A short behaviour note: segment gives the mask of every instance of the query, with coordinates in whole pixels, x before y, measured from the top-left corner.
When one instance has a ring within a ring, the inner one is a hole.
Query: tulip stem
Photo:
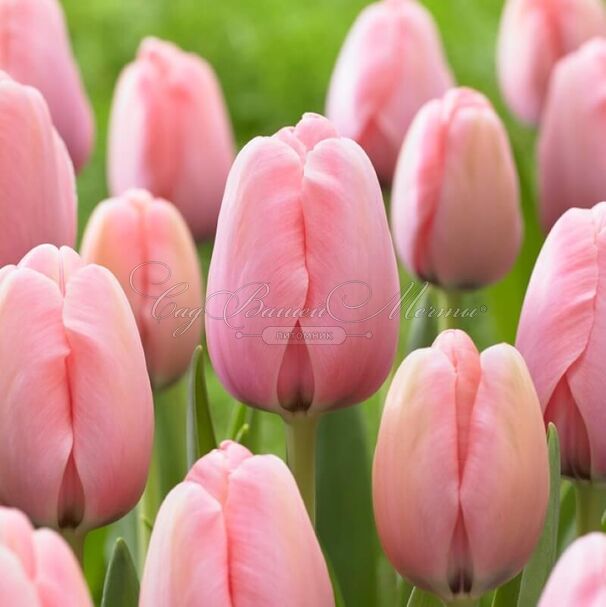
[[[64,540],[68,543],[82,568],[84,564],[84,546],[86,534],[70,528],[61,529],[61,534]]]
[[[438,328],[440,332],[450,329],[456,329],[460,324],[460,318],[463,311],[462,302],[462,295],[460,292],[438,288],[438,304],[440,312],[438,319]]]
[[[476,599],[466,598],[459,598],[446,603],[447,607],[476,607],[477,603]]]
[[[318,418],[314,416],[302,415],[297,415],[286,422],[287,461],[295,479],[313,525],[315,526],[315,499],[316,495],[315,476],[315,458],[316,436]]]
[[[596,531],[602,531],[602,519],[606,506],[606,488],[595,484],[584,482],[575,482],[576,504],[576,517],[577,535],[580,536]]]

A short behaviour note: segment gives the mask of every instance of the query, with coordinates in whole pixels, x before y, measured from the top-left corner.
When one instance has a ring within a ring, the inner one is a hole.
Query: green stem
[[[478,603],[477,599],[473,599],[466,597],[462,598],[464,597],[453,600],[455,601],[444,603],[449,607],[476,607]]]
[[[154,457],[153,456],[150,468],[146,486],[143,494],[140,499],[137,509],[136,517],[137,523],[137,560],[139,575],[142,574],[144,566],[156,512],[156,505],[158,502],[158,495],[159,491],[158,482],[158,468]]]
[[[83,568],[84,564],[84,546],[86,534],[70,528],[61,529],[61,534],[65,541],[69,544],[81,567]]]
[[[575,482],[576,504],[576,515],[577,535],[580,536],[596,531],[601,531],[602,527],[602,519],[606,506],[606,487],[584,482]]]
[[[315,526],[315,499],[316,495],[315,476],[315,460],[316,434],[318,417],[303,415],[294,417],[286,422],[286,439],[288,464],[293,474],[313,525]]]
[[[441,310],[440,316],[438,318],[438,328],[440,332],[450,329],[455,329],[459,327],[460,323],[460,317],[456,315],[462,311],[462,295],[460,292],[437,288],[438,301],[438,305]]]

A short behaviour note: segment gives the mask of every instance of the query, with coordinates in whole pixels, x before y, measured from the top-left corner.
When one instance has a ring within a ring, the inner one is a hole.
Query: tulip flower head
[[[497,49],[499,79],[504,96],[512,111],[524,122],[535,124],[540,120],[554,67],[561,58],[570,53],[595,36],[606,36],[606,11],[601,0],[507,0],[502,17]]]
[[[243,607],[257,605],[265,607],[334,607],[334,598],[326,564],[295,482],[289,470],[281,460],[271,455],[253,456],[246,448],[227,440],[195,464],[184,481],[171,491],[160,508],[153,531],[141,586],[140,607],[192,607],[206,605]]]
[[[606,481],[606,437],[603,432],[606,422],[606,408],[603,397],[606,387],[603,365],[606,336],[602,321],[606,312],[606,203],[600,203],[590,210],[571,209],[562,216],[552,229],[537,260],[526,294],[519,324],[516,345],[525,358],[536,387],[546,423],[551,422],[557,427],[561,444],[562,473],[578,480]]]
[[[187,369],[195,346],[199,343],[203,322],[200,317],[202,312],[202,295],[201,274],[195,244],[184,220],[175,206],[161,199],[154,199],[147,191],[131,190],[120,196],[103,202],[96,207],[86,228],[82,244],[82,258],[89,263],[97,263],[108,268],[117,277],[129,300],[136,319],[146,356],[148,370],[154,386],[163,386],[179,378]]]
[[[416,113],[423,104],[431,99],[442,96],[453,84],[453,79],[445,58],[438,31],[429,12],[415,0],[382,0],[365,8],[355,22],[340,53],[331,81],[327,104],[327,115],[341,135],[352,138],[362,146],[369,156],[381,180],[386,183],[391,183],[399,151],[407,131]]]
[[[431,101],[422,108],[411,127],[399,157],[392,195],[392,229],[397,251],[407,270],[420,278],[448,288],[475,288],[497,281],[510,270],[516,259],[521,245],[522,225],[517,174],[506,130],[486,97],[470,89],[461,88],[449,91],[442,99]]]
[[[151,452],[153,429],[153,405],[142,346],[130,306],[118,282],[108,270],[94,264],[86,265],[73,249],[42,245],[29,252],[17,266],[6,266],[0,270],[0,405],[0,503],[20,508],[38,525],[72,529],[83,532],[112,521],[127,513],[137,502],[145,485]]]
[[[492,347],[479,354],[470,338],[461,331],[446,331],[439,335],[432,347],[415,351],[406,358],[395,375],[387,397],[380,428],[373,466],[373,493],[375,516],[380,539],[388,557],[399,573],[418,586],[436,593],[446,601],[467,597],[476,598],[514,576],[526,564],[543,528],[549,490],[549,476],[546,438],[538,400],[523,358],[513,347],[503,344]]]
[[[213,366],[225,386],[237,398],[252,405],[288,416],[297,412],[313,413],[360,402],[378,390],[392,366],[398,334],[398,313],[394,313],[390,301],[399,296],[398,274],[379,183],[368,157],[354,141],[338,136],[333,125],[321,116],[307,113],[295,127],[282,129],[273,137],[258,137],[249,142],[239,154],[229,176],[209,272],[206,306],[207,343]]]
[[[116,196],[133,187],[147,189],[154,195],[170,201],[178,207],[197,241],[214,235],[226,178],[234,156],[233,134],[218,80],[210,65],[196,55],[183,52],[173,44],[149,37],[141,43],[136,60],[125,68],[118,82],[114,96],[110,125],[108,166],[110,190]]]

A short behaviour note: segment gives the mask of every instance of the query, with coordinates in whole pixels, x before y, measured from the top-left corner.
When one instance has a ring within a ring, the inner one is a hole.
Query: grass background
[[[116,0],[63,0],[74,49],[96,115],[97,139],[93,159],[78,178],[80,234],[93,207],[107,195],[105,173],[106,132],[114,85],[122,67],[132,59],[142,38],[151,35],[171,40],[185,49],[199,53],[213,65],[222,84],[239,147],[255,135],[272,133],[285,125],[295,124],[305,111],[323,112],[328,82],[337,54],[349,27],[366,2],[359,0]],[[385,390],[359,408],[328,416],[320,433],[319,535],[339,577],[347,606],[393,605],[398,588],[395,576],[379,550],[373,528],[368,489],[369,463]],[[468,327],[480,347],[499,341],[512,342],[527,281],[542,241],[536,218],[534,154],[534,133],[516,123],[505,109],[497,87],[494,56],[496,37],[503,0],[428,0],[423,2],[433,14],[441,30],[446,52],[459,84],[477,88],[490,97],[508,127],[520,173],[526,233],[522,254],[510,275],[499,284],[474,295],[476,303],[486,305],[488,312],[483,320]],[[93,533],[87,545],[86,573],[95,594],[99,598],[109,541],[119,527]],[[278,418],[264,413],[255,419],[261,429],[260,449],[283,455],[283,436]],[[211,372],[207,370],[213,412],[224,430],[234,405]],[[203,266],[207,266],[210,247],[202,249]],[[403,321],[403,337],[411,328]]]

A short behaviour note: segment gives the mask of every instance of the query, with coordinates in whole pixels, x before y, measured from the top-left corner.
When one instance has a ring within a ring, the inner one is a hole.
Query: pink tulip
[[[506,131],[490,103],[483,95],[470,89],[455,89],[447,93],[442,100],[429,101],[417,115],[404,144],[398,163],[392,196],[392,228],[397,251],[407,270],[421,278],[449,288],[464,288],[479,287],[498,280],[510,270],[520,250],[522,228],[517,175]]]
[[[606,203],[601,203],[590,210],[572,209],[565,213],[552,229],[537,260],[527,291],[521,315],[516,344],[526,360],[535,384],[546,422],[554,422],[560,437],[563,473],[574,478],[606,481],[606,436],[602,430],[606,425],[606,407],[603,396],[606,392],[606,376],[603,371],[606,348],[606,329],[602,320],[606,314]]]
[[[125,68],[116,87],[110,125],[108,168],[110,187],[113,194],[117,195],[132,187],[140,187],[174,203],[180,210],[197,240],[206,239],[214,235],[226,178],[234,156],[234,144],[232,130],[219,83],[210,65],[194,54],[183,52],[173,44],[148,37],[141,45],[136,60]]]
[[[82,244],[82,257],[86,262],[100,264],[110,269],[120,282],[129,300],[135,316],[146,355],[148,370],[155,386],[163,386],[179,378],[187,369],[194,349],[200,341],[202,325],[202,296],[201,275],[195,244],[181,215],[173,205],[161,199],[154,199],[147,191],[131,190],[119,197],[107,200],[96,207],[85,231]]]
[[[565,552],[557,563],[545,588],[538,607],[603,607],[606,603],[606,577],[604,573],[606,569],[606,535],[599,533],[593,533],[577,539]]]
[[[130,306],[118,282],[108,270],[96,265],[86,265],[72,249],[41,245],[25,256],[18,266],[7,266],[0,270],[0,455],[0,503],[20,508],[38,525],[75,529],[79,533],[119,518],[135,505],[144,488],[151,452],[153,425],[153,406],[143,351]]]
[[[254,456],[243,446],[226,440],[221,446],[198,461],[191,470],[184,481],[171,491],[160,508],[152,535],[141,587],[140,607],[195,607],[201,605],[213,607],[333,607],[334,601],[326,564],[295,482],[285,464],[273,455]]]
[[[206,309],[207,342],[213,365],[223,383],[235,397],[250,404],[287,415],[297,411],[317,412],[363,401],[379,388],[393,364],[397,339],[399,314],[391,312],[390,300],[399,295],[398,276],[378,179],[367,156],[355,142],[338,136],[332,124],[320,115],[306,114],[296,127],[282,129],[272,137],[255,137],[240,153],[229,176],[209,273]]]
[[[2,130],[2,138],[0,142],[0,223],[2,230],[0,241],[0,266],[16,262],[34,246],[45,243],[74,245],[76,235],[76,196],[73,168],[64,145],[53,128],[47,106],[39,92],[30,87],[19,84],[0,71],[0,126]]]
[[[539,123],[547,94],[550,78],[555,65],[562,57],[572,52],[593,37],[606,35],[606,13],[601,0],[508,0],[503,13],[498,41],[497,59],[500,84],[505,98],[511,109],[522,121],[529,123]]]
[[[0,67],[18,81],[35,87],[43,94],[49,107],[54,124],[65,142],[76,169],[81,169],[88,159],[93,146],[94,128],[92,111],[70,48],[69,38],[61,5],[57,0],[0,0]]]
[[[514,347],[504,344],[491,347],[480,355],[470,338],[463,331],[447,331],[438,336],[432,347],[415,351],[407,357],[398,370],[388,393],[378,438],[373,467],[373,491],[375,516],[382,545],[395,568],[416,585],[434,592],[447,601],[466,596],[477,597],[512,577],[522,568],[532,552],[543,528],[549,490],[549,476],[546,438],[538,400],[524,361]]]
[[[606,116],[602,110],[606,101],[606,39],[596,39],[586,44],[577,52],[562,60],[555,69],[545,109],[538,146],[538,156],[541,221],[547,232],[565,211],[573,207],[589,208],[606,199]]]
[[[386,183],[391,182],[401,146],[407,131],[416,113],[424,103],[443,94],[454,82],[445,58],[438,31],[429,12],[415,0],[382,0],[365,8],[354,24],[341,51],[332,77],[327,104],[327,114],[341,135],[354,139],[361,145],[370,157],[381,180]]]
[[[57,533],[48,529],[35,530],[25,516],[17,510],[0,507],[0,604],[6,607],[92,607],[92,602],[84,579],[70,548]]]

